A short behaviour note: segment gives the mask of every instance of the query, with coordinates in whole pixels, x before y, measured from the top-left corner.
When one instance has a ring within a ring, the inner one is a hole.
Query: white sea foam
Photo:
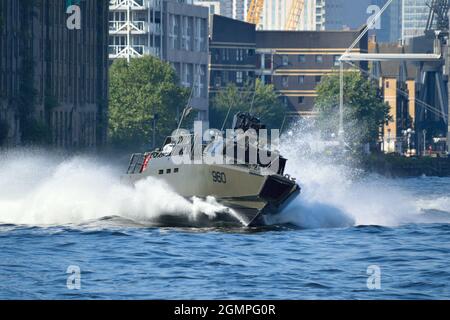
[[[286,136],[282,142],[282,153],[289,159],[286,171],[295,176],[302,187],[302,195],[293,202],[276,221],[288,222],[308,228],[345,227],[351,225],[369,225],[392,226],[406,223],[438,221],[432,217],[426,215],[428,209],[450,211],[450,197],[444,196],[438,199],[431,199],[426,193],[418,195],[403,187],[393,180],[373,174],[368,176],[358,177],[356,170],[349,166],[336,164],[332,159],[332,155],[326,155],[320,147],[324,144],[320,139],[320,135],[303,124],[298,124],[293,129],[290,136]],[[446,221],[450,223],[450,215]],[[404,182],[403,185],[413,182]],[[428,182],[423,180],[422,185]],[[442,222],[442,217],[438,220]]]
[[[0,158],[0,223],[39,225],[77,224],[110,216],[117,216],[144,223],[153,221],[162,215],[171,215],[186,218],[194,222],[201,213],[213,219],[216,213],[227,209],[217,203],[213,198],[209,198],[204,201],[196,198],[191,202],[172,191],[166,184],[161,181],[151,178],[138,182],[135,187],[125,185],[120,182],[120,172],[109,166],[91,159],[80,157],[75,157],[68,160],[63,160],[37,153],[23,153]]]
[[[216,202],[212,197],[205,200],[195,198],[189,201],[178,195],[162,182],[152,178],[139,182],[134,188],[120,183],[121,170],[106,163],[83,157],[74,157],[67,159],[42,152],[15,151],[0,153],[0,223],[39,225],[79,224],[111,216],[116,216],[142,223],[149,223],[166,214],[196,222],[201,214],[213,219],[218,212],[227,212],[243,223],[239,215]],[[375,175],[355,178],[355,170],[347,166],[334,164],[329,155],[320,157],[320,137],[303,125],[297,125],[292,135],[282,141],[282,154],[289,159],[286,171],[295,177],[302,188],[302,193],[280,215],[271,218],[271,224],[289,223],[305,228],[346,227],[356,225],[371,225],[392,226],[414,222],[450,222],[450,197],[444,192],[437,197],[410,191],[428,183],[435,184],[434,180],[421,179],[420,184],[416,181],[402,183]],[[430,214],[430,210],[439,211],[439,215]],[[408,183],[418,184],[408,189]]]

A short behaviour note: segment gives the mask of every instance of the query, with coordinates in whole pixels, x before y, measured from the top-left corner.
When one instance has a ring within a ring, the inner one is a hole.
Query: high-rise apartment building
[[[208,6],[210,9],[210,14],[215,14],[220,15],[237,20],[245,21],[247,16],[247,12],[251,2],[251,0],[194,0],[194,4],[204,6]]]
[[[425,0],[402,0],[402,13],[402,40],[406,41],[410,38],[423,35],[426,27],[430,9],[428,5],[429,1]]]
[[[222,10],[221,1],[219,0],[194,0],[193,3],[194,5],[206,7],[209,9],[209,14],[212,15],[216,14],[218,15],[222,15]]]
[[[256,27],[260,30],[284,30],[289,14],[293,2],[298,0],[265,0],[260,22]],[[326,0],[304,0],[304,5],[297,30],[325,30],[325,6]],[[237,20],[245,21],[246,19],[251,0],[220,0],[220,12],[217,12],[217,4],[215,7],[215,14],[219,14],[223,16]],[[195,3],[214,6],[214,2],[218,2],[219,0],[214,1],[206,0],[195,0]]]
[[[193,5],[193,0],[110,0],[110,36],[109,55],[110,59],[124,58],[129,59],[140,57],[147,55],[152,55],[170,63],[176,71],[182,85],[193,90],[191,105],[198,111],[198,119],[208,121],[208,74],[207,70],[209,57],[208,40],[208,20],[209,12],[208,8]]]
[[[261,18],[261,24],[258,29],[265,30],[285,30],[286,24],[293,2],[298,0],[265,0],[264,7]],[[302,11],[299,24],[296,30],[324,30],[325,26],[325,6],[326,0],[304,0],[303,10]]]
[[[367,23],[382,9],[388,0],[360,0],[356,1],[344,0],[326,0],[325,5],[325,30],[345,30],[358,28]],[[397,42],[401,37],[402,6],[403,0],[394,0],[377,21],[370,31],[370,35],[375,35],[378,42]]]

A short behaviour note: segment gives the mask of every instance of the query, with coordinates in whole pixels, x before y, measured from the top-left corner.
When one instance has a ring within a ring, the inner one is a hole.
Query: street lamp
[[[413,129],[409,128],[408,129],[403,131],[403,133],[407,142],[407,150],[406,155],[410,157],[411,155],[411,147],[412,137],[415,133],[415,131]]]
[[[423,136],[423,156],[427,155],[426,154],[426,137],[427,131],[425,128],[422,132]]]

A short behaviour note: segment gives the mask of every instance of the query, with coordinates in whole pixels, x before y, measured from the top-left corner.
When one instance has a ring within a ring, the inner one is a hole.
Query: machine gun
[[[257,132],[262,129],[266,129],[266,125],[262,124],[260,119],[247,112],[239,112],[234,116],[232,128],[234,130],[242,129],[245,132],[251,129],[255,130]]]

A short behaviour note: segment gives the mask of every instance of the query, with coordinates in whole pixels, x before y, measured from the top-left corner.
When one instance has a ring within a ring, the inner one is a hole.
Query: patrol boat
[[[202,139],[189,132],[167,137],[162,148],[143,154],[132,154],[127,173],[122,178],[125,183],[133,184],[140,180],[152,177],[163,180],[178,194],[190,200],[194,198],[206,199],[212,197],[227,209],[216,212],[214,220],[210,216],[204,215],[195,222],[195,226],[238,226],[257,227],[267,225],[270,220],[269,216],[279,214],[294,198],[298,196],[301,190],[295,179],[284,173],[287,160],[281,156],[277,150],[271,150],[267,147],[260,144],[251,144],[248,139],[240,139],[235,136],[224,139],[213,139],[208,143],[203,143]],[[259,119],[248,113],[241,113],[234,115],[233,126],[233,132],[247,133],[252,129],[254,133],[265,127]],[[180,217],[168,214],[160,217],[156,223],[165,226],[192,226],[192,221],[187,221],[180,223]],[[218,156],[224,158],[223,163],[208,163],[204,159]],[[264,163],[259,155],[261,150],[269,154],[271,160]],[[255,151],[258,156],[256,161],[251,161],[251,153]],[[239,148],[243,149],[244,158],[238,160]],[[180,155],[185,157],[187,163],[180,163]],[[231,157],[227,154],[229,150],[234,150]],[[201,161],[197,160],[199,152],[201,156]]]

